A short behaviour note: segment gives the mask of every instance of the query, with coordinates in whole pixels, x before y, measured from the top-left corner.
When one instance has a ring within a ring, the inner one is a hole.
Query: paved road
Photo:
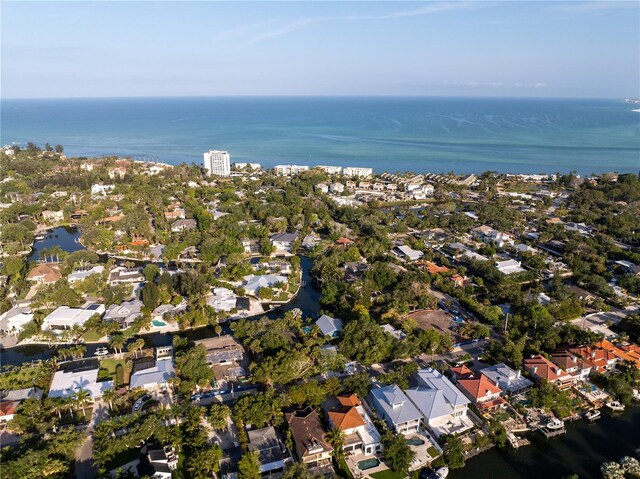
[[[95,479],[97,472],[92,461],[93,433],[95,425],[109,418],[108,407],[105,403],[98,401],[94,405],[94,407],[91,419],[85,431],[87,436],[84,442],[76,449],[75,460],[75,475],[76,479]]]
[[[595,332],[602,333],[608,338],[617,336],[612,332],[606,324],[608,322],[613,324],[617,324],[628,315],[635,314],[640,312],[640,306],[635,305],[622,309],[614,308],[609,312],[601,312],[589,314],[571,321],[571,323],[584,329],[589,329]]]

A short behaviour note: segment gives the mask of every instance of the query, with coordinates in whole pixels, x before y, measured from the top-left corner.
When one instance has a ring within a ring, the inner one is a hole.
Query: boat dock
[[[558,436],[563,434],[566,433],[566,430],[563,426],[561,429],[553,430],[549,430],[545,428],[541,427],[538,429],[546,438],[550,438]]]
[[[518,449],[519,447],[529,445],[530,443],[529,439],[517,437],[514,433],[508,431],[507,436],[507,440],[508,438],[509,443],[514,449]]]

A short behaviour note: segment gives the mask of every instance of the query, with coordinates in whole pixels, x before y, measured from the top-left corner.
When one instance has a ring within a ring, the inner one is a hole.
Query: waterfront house
[[[483,369],[479,372],[486,376],[499,386],[505,395],[516,395],[525,393],[532,387],[533,383],[528,379],[522,375],[520,370],[516,371],[503,363],[500,363]]]
[[[327,336],[331,338],[335,338],[339,336],[343,328],[343,324],[341,320],[336,318],[331,317],[325,314],[323,314],[315,323],[318,327],[324,336]]]
[[[335,401],[329,401],[325,404],[325,408],[330,426],[343,432],[344,436],[344,444],[343,449],[345,453],[362,454],[370,455],[380,452],[382,448],[380,435],[357,395],[356,394],[336,396]]]
[[[121,330],[125,330],[132,326],[132,325],[136,319],[142,316],[142,311],[143,305],[142,301],[136,298],[134,298],[117,305],[113,304],[108,307],[103,317],[103,321],[108,322],[113,322],[119,325]]]
[[[182,232],[195,229],[197,227],[197,223],[195,219],[179,219],[171,224],[171,232]]]
[[[50,398],[72,398],[81,390],[85,390],[89,392],[90,396],[93,400],[101,398],[105,391],[110,389],[114,389],[114,380],[98,382],[98,374],[99,368],[91,365],[86,365],[81,363],[78,365],[72,365],[67,369],[58,371],[55,373],[50,386],[48,396]]]
[[[532,357],[524,360],[524,367],[527,371],[531,372],[538,382],[549,382],[557,386],[561,389],[568,389],[573,385],[575,378],[571,375],[553,363],[542,355],[533,355]]]
[[[458,379],[457,386],[470,401],[481,411],[488,411],[500,407],[506,403],[501,396],[502,392],[501,388],[494,382],[482,374],[473,374],[467,377]]]
[[[374,385],[367,398],[367,401],[379,416],[386,422],[390,429],[398,433],[406,435],[418,432],[420,429],[422,415],[416,407],[398,385],[392,384],[393,385],[380,386]]]
[[[582,381],[587,379],[591,373],[593,365],[589,363],[568,351],[560,351],[551,355],[551,361],[558,366],[578,380]]]
[[[264,288],[272,288],[279,284],[287,285],[287,277],[281,275],[270,274],[266,275],[248,275],[243,277],[244,281],[242,286],[248,294],[257,295],[259,289]]]
[[[280,438],[276,430],[273,426],[263,428],[251,430],[247,431],[248,443],[248,448],[250,452],[257,452],[260,465],[260,472],[263,474],[267,473],[272,474],[284,470],[286,464],[293,461],[289,454],[287,449]]]
[[[97,315],[102,316],[105,311],[105,305],[101,304],[88,302],[81,308],[71,308],[67,306],[61,306],[45,317],[42,323],[42,331],[53,330],[69,330],[76,326],[83,326],[92,316]]]
[[[154,357],[143,357],[134,360],[133,369],[130,379],[130,389],[141,388],[148,390],[153,390],[160,387],[167,387],[170,381],[175,375],[175,371],[170,347],[164,348],[156,348]]]
[[[284,414],[290,430],[296,455],[300,461],[310,465],[321,465],[330,463],[333,450],[332,446],[326,441],[325,437],[326,433],[316,412],[311,407]]]
[[[444,434],[459,434],[473,428],[473,423],[468,415],[468,409],[469,399],[458,389],[440,372],[432,368],[419,370],[417,374],[418,386],[406,390],[406,395],[422,414],[425,423],[438,437]]]
[[[44,263],[38,265],[31,270],[27,275],[26,279],[33,282],[46,285],[53,284],[63,277],[57,265]]]

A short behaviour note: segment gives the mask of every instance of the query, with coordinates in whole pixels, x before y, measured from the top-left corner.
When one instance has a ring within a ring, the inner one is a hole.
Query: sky
[[[640,97],[640,2],[470,1],[443,2],[367,1],[229,2],[176,2],[152,1],[130,2],[42,2],[1,1],[1,98],[286,95],[362,95],[551,97]]]

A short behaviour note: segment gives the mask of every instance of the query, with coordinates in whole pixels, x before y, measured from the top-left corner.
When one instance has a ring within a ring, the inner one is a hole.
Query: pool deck
[[[359,454],[353,455],[346,456],[346,463],[354,478],[369,478],[371,474],[381,471],[389,469],[381,460],[377,455],[372,455]],[[368,459],[375,459],[381,462],[379,465],[363,471],[358,468],[358,463]]]

